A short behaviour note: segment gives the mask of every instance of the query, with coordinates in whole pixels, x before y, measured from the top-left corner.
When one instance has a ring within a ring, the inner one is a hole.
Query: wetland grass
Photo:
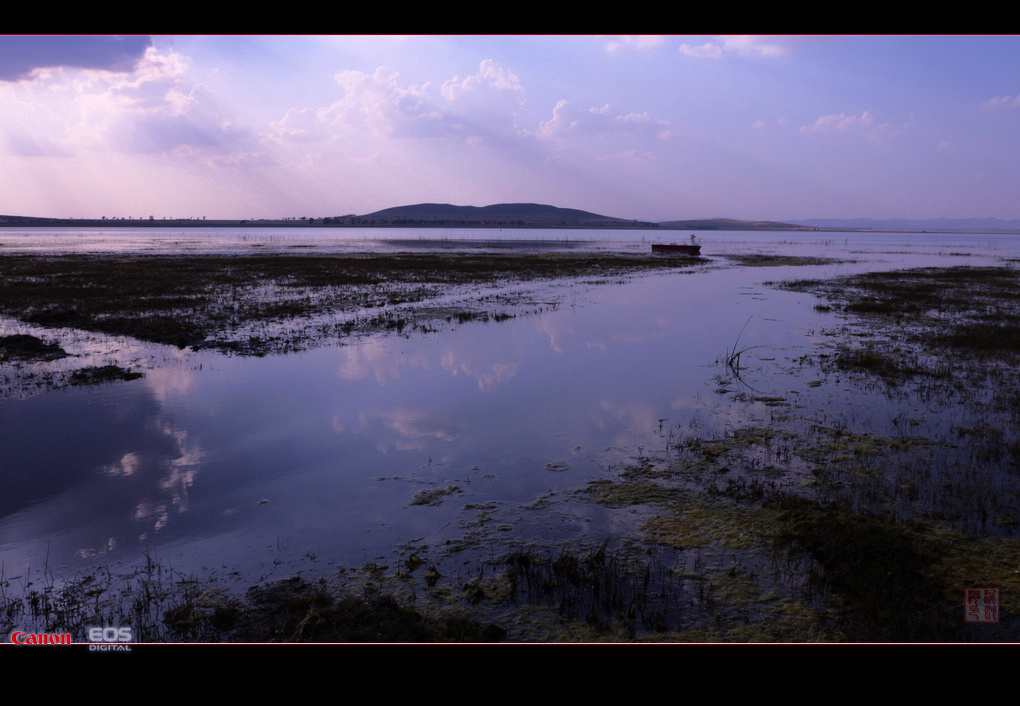
[[[725,258],[743,267],[809,266],[833,264],[843,262],[838,259],[822,257],[786,255],[766,253],[752,253],[750,254],[727,254]]]
[[[24,322],[55,329],[68,327],[181,347],[208,347],[244,355],[260,355],[314,343],[318,339],[413,326],[429,331],[430,314],[424,305],[458,287],[477,287],[576,277],[614,280],[631,273],[691,267],[689,263],[665,259],[607,253],[522,253],[466,254],[444,252],[370,255],[191,255],[55,256],[11,255],[0,258],[0,313]],[[329,332],[296,330],[277,337],[239,336],[234,334],[252,326],[305,319],[326,314],[346,316],[350,322],[333,327]],[[449,320],[506,320],[515,314],[504,311],[479,312],[476,306],[464,304],[446,308],[441,316]],[[404,306],[398,314],[387,307]]]
[[[932,409],[952,401],[958,414],[947,429],[907,411],[892,414],[892,431],[861,428],[849,412],[798,407],[766,393],[732,398],[745,414],[717,434],[668,434],[668,449],[660,458],[643,454],[572,495],[637,523],[634,536],[613,545],[552,549],[526,544],[487,562],[486,572],[465,580],[449,569],[415,557],[392,578],[405,592],[387,592],[376,574],[354,594],[298,579],[252,589],[243,599],[218,599],[185,580],[175,582],[181,594],[147,615],[155,636],[194,640],[327,641],[658,640],[681,641],[1016,641],[1020,635],[1020,441],[1016,434],[1020,395],[1010,331],[1018,320],[1017,270],[1007,267],[925,269],[783,285],[815,292],[851,323],[829,335],[837,338],[825,375],[852,377],[855,390],[868,378],[896,382],[888,404],[921,399]],[[1001,588],[1003,623],[979,628],[963,625],[963,590],[976,585]],[[33,600],[4,598],[4,615],[43,618],[46,598],[37,590]],[[739,336],[722,363],[740,374]],[[424,506],[451,496],[451,486],[420,495]],[[421,607],[426,597],[454,610],[444,613]],[[527,621],[542,608],[549,618],[537,630]],[[424,564],[429,566],[423,585],[408,577]],[[332,277],[326,264],[314,274],[321,284]]]
[[[133,380],[145,376],[141,372],[133,371],[113,365],[85,367],[75,371],[70,378],[70,385],[74,386],[91,385],[96,385],[121,380]]]
[[[978,354],[1014,357],[1020,352],[1020,302],[1015,295],[1020,289],[1020,269],[1008,266],[990,267],[923,268],[885,272],[873,272],[830,280],[804,280],[781,283],[784,288],[814,293],[844,312],[860,316],[863,324],[897,327],[897,338],[907,338],[930,350],[940,350],[944,356],[954,352],[959,355]]]
[[[843,312],[848,325],[828,333],[839,341],[831,359],[834,369],[884,381],[890,386],[889,403],[951,409],[952,427],[900,414],[891,423],[904,436],[866,439],[858,434],[833,436],[810,453],[799,452],[816,467],[816,505],[802,505],[782,516],[783,536],[819,563],[818,582],[842,601],[841,626],[851,640],[981,640],[979,631],[962,631],[962,594],[968,584],[1002,587],[1004,619],[995,639],[1015,639],[1020,559],[1016,537],[1020,506],[1018,412],[1015,402],[1020,396],[1016,365],[1020,357],[1020,302],[1017,298],[1020,270],[1007,266],[925,268],[863,274],[827,280],[788,282],[780,286],[818,294],[833,311]],[[868,339],[864,346],[849,343],[856,338]],[[908,426],[921,436],[905,436]]]
[[[837,624],[849,640],[870,642],[941,641],[953,638],[962,628],[962,593],[952,601],[944,577],[938,569],[940,557],[938,548],[923,525],[913,526],[788,500],[794,507],[779,516],[777,542],[782,546],[794,545],[814,559],[821,569],[812,576],[814,587],[829,593],[838,603]]]
[[[416,609],[411,603],[375,589],[370,584],[357,595],[348,587],[329,586],[324,580],[309,582],[297,576],[250,588],[243,597],[229,595],[213,584],[180,575],[162,562],[150,561],[132,573],[121,577],[104,568],[78,575],[68,582],[57,582],[49,571],[42,587],[29,582],[16,598],[11,588],[12,579],[0,579],[0,632],[8,633],[18,629],[42,632],[67,632],[75,643],[86,642],[90,626],[126,625],[132,628],[132,641],[139,643],[193,642],[318,643],[428,642],[496,642],[504,638],[506,630],[490,623],[482,623],[455,611],[427,614]]]
[[[42,361],[59,359],[68,355],[57,343],[47,343],[38,337],[26,334],[15,334],[6,336],[0,336],[0,362],[13,361]]]
[[[458,613],[429,617],[390,595],[371,592],[363,596],[340,595],[326,587],[324,583],[311,583],[297,577],[249,590],[242,607],[235,607],[228,627],[232,640],[251,642],[375,643],[386,642],[436,643],[441,642],[499,642],[507,632],[499,626],[479,622]]]
[[[445,498],[452,495],[463,491],[460,486],[449,485],[444,488],[438,488],[421,491],[415,494],[411,501],[411,505],[419,505],[437,506],[441,504]]]
[[[502,580],[510,586],[509,601],[553,606],[563,620],[584,622],[597,634],[623,634],[631,640],[637,635],[638,628],[659,633],[675,629],[680,620],[683,592],[668,572],[653,568],[653,562],[629,557],[621,550],[609,551],[607,542],[593,549],[577,551],[563,550],[551,556],[532,550],[523,550],[512,553],[499,560],[498,565],[505,573]]]

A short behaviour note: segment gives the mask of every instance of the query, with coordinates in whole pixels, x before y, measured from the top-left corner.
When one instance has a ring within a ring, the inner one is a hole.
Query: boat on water
[[[676,243],[664,244],[652,244],[651,248],[653,253],[682,255],[696,256],[700,254],[701,246],[696,240],[695,236],[691,234],[690,242],[681,244]]]

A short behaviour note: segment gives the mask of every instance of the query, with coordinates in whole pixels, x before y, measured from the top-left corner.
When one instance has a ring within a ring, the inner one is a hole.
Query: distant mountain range
[[[483,227],[527,227],[636,228],[654,228],[675,230],[823,230],[926,231],[965,232],[1009,231],[1020,232],[1020,220],[980,219],[941,219],[921,220],[893,219],[855,219],[851,220],[823,219],[784,222],[770,221],[750,221],[720,218],[666,221],[658,222],[621,219],[580,210],[530,203],[499,204],[481,207],[426,203],[391,208],[360,216],[347,216],[351,223],[361,225]]]
[[[789,222],[759,221],[744,221],[732,219],[708,219],[686,220],[660,222],[657,226],[667,229],[692,230],[782,230],[786,231],[815,230],[813,226],[807,226]]]
[[[293,219],[227,220],[134,218],[63,219],[0,215],[0,227],[168,227],[202,226],[206,227],[243,226],[304,227],[467,227],[487,228],[506,227],[539,228],[660,228],[659,224],[649,221],[627,220],[579,210],[532,203],[507,203],[481,207],[444,204],[424,203],[390,208],[363,215],[350,215]]]
[[[939,218],[923,220],[899,219],[817,219],[795,222],[801,226],[824,229],[847,230],[954,232],[1020,232],[1020,219],[1006,220],[994,218],[980,218],[958,219]]]
[[[658,224],[648,221],[627,220],[579,210],[532,203],[512,203],[498,204],[481,207],[430,203],[423,203],[391,208],[352,218],[355,222],[399,226],[434,226],[439,225],[485,227],[503,226],[514,227],[558,227],[613,228],[658,227]]]
[[[508,203],[480,207],[427,203],[390,208],[360,216],[341,217],[345,224],[354,225],[480,227],[597,228],[712,230],[800,230],[811,228],[794,224],[763,221],[741,221],[729,219],[708,219],[661,222],[622,219],[575,209],[570,209],[535,203]]]
[[[809,230],[939,232],[1020,232],[1020,220],[1004,220],[992,218],[911,220],[901,219],[816,219],[790,222],[748,221],[720,218],[656,222],[622,219],[579,210],[534,203],[506,203],[479,207],[429,203],[386,208],[369,214],[281,219],[207,220],[203,218],[168,219],[137,218],[67,219],[0,215],[0,227],[232,227],[423,227],[476,228],[582,228],[692,230]]]

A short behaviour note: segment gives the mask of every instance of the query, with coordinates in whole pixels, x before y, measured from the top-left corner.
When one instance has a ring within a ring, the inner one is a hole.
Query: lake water
[[[860,424],[879,428],[903,413],[882,394],[830,382],[820,385],[793,361],[824,343],[823,329],[838,324],[835,313],[816,310],[813,296],[770,288],[764,282],[924,265],[995,264],[1020,254],[1020,238],[1012,235],[708,232],[699,234],[708,262],[681,272],[640,276],[606,283],[563,281],[530,286],[550,306],[503,322],[473,322],[430,333],[383,333],[297,353],[248,358],[117,341],[117,355],[147,364],[145,378],[95,387],[52,390],[0,401],[0,553],[5,577],[30,577],[43,567],[67,577],[93,564],[126,565],[152,554],[181,571],[232,578],[241,588],[265,579],[404,559],[412,551],[439,563],[462,564],[515,544],[603,539],[624,535],[639,519],[633,513],[570,501],[572,491],[595,479],[615,478],[620,466],[642,455],[667,453],[670,441],[685,433],[710,434],[742,421],[748,410],[726,393],[720,356],[737,344],[749,350],[744,382],[760,395],[796,396],[799,405],[853,413]],[[487,250],[513,247],[648,251],[648,240],[670,241],[668,235],[643,231],[279,230],[110,231],[0,231],[0,254],[24,252],[381,252],[428,248]],[[811,266],[746,267],[725,256],[759,253],[832,258],[838,262]],[[433,504],[413,504],[419,492],[450,490]],[[29,329],[4,319],[0,333]]]

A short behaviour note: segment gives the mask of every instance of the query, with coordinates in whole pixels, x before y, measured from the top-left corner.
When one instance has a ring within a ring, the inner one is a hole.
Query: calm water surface
[[[611,538],[625,529],[629,516],[567,499],[571,492],[646,453],[662,453],[677,434],[720,430],[743,414],[720,389],[721,355],[736,344],[753,347],[745,382],[759,394],[795,395],[805,405],[845,405],[881,420],[897,414],[882,396],[818,385],[792,362],[823,342],[822,329],[835,324],[834,314],[816,311],[811,296],[768,288],[767,281],[922,265],[984,264],[1019,255],[1016,236],[777,233],[705,233],[703,253],[713,261],[686,272],[651,275],[605,284],[559,282],[541,286],[556,308],[498,323],[476,322],[429,334],[381,334],[305,352],[250,359],[126,344],[129,355],[156,361],[143,379],[91,388],[51,391],[0,401],[0,550],[5,576],[28,575],[44,566],[66,577],[91,564],[130,564],[151,553],[184,572],[221,573],[244,583],[305,571],[394,560],[413,550],[438,557],[473,535],[475,556],[518,542]],[[468,232],[466,241],[427,242],[432,231],[394,231],[398,244],[377,234],[280,231],[276,232],[42,232],[0,233],[0,252],[200,251],[320,249],[324,251],[508,247],[508,241],[546,239],[527,246],[645,251],[648,232],[593,232],[591,243],[574,231]],[[726,260],[725,254],[763,253],[833,257],[840,263],[797,267],[743,267]],[[456,487],[436,505],[412,505],[416,493]]]

